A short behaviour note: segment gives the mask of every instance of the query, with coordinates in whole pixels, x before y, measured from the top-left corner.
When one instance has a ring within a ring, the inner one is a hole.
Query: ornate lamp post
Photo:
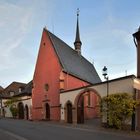
[[[104,76],[104,80],[105,78],[107,82],[107,98],[109,94],[109,82],[108,84],[109,77],[106,75],[108,75],[107,71],[107,67],[105,65],[104,68],[102,70],[102,75]],[[107,128],[109,123],[108,110],[108,100],[107,102]]]

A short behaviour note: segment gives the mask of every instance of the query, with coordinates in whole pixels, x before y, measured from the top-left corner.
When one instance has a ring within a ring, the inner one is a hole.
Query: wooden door
[[[73,104],[69,103],[67,105],[67,123],[72,123],[72,105]]]

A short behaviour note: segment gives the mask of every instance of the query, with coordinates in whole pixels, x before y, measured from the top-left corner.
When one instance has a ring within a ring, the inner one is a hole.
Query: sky
[[[45,27],[73,48],[74,48],[73,43],[75,39],[76,27],[76,12],[78,7],[80,10],[79,22],[80,30],[80,35],[82,43],[82,55],[90,61],[95,67],[98,73],[103,81],[102,70],[105,65],[108,69],[108,73],[109,79],[112,79],[132,74],[136,74],[136,48],[134,44],[132,34],[137,31],[140,24],[140,0],[0,0],[0,85],[5,87],[14,81],[28,83],[33,77],[36,62],[41,38],[43,28]]]

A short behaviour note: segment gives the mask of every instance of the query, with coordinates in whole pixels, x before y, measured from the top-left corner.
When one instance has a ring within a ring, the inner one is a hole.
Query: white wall
[[[17,106],[19,102],[22,102],[24,106],[25,109],[25,105],[27,105],[29,110],[29,119],[31,119],[32,115],[31,114],[32,104],[32,100],[31,96],[22,96],[24,97],[19,97],[19,101],[18,101],[15,103],[13,103]],[[4,107],[4,103],[5,102],[9,99],[3,99],[2,102],[2,104],[4,108],[5,112],[5,117],[12,117],[11,111],[10,111],[9,107],[8,107]]]
[[[133,77],[128,77],[130,78],[126,77],[128,78],[121,78],[123,79],[109,81],[109,94],[118,93],[124,93],[122,92],[130,93],[134,93],[134,89],[133,87],[134,81]],[[73,106],[74,104],[74,102],[78,94],[84,90],[86,89],[84,88],[80,89],[66,92],[60,94],[60,98],[61,110],[61,120],[64,120],[64,107],[66,103],[68,100],[72,102]],[[98,94],[102,97],[107,96],[107,83],[105,82],[106,83],[102,83],[88,87],[89,88],[91,88],[97,91]]]
[[[24,106],[24,110],[26,105],[27,105],[29,110],[29,119],[32,119],[32,100],[31,96],[23,96],[22,98],[21,96],[21,101],[20,100],[17,104],[20,102],[24,103],[23,104]]]

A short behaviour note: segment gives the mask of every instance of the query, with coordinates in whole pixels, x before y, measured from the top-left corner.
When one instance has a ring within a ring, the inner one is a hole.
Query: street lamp
[[[102,70],[102,75],[104,76],[104,80],[105,78],[107,82],[107,96],[108,98],[109,90],[109,82],[108,84],[109,77],[106,75],[108,75],[107,71],[107,67],[105,65],[104,68]],[[107,101],[107,128],[109,123],[108,112],[108,99]]]

